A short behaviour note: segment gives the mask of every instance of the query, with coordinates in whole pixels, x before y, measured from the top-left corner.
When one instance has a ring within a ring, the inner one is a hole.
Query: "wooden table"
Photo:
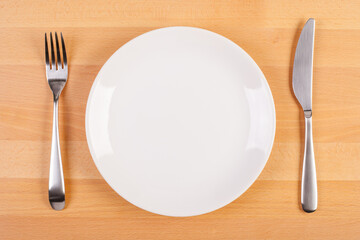
[[[27,1],[1,0],[0,5],[0,239],[189,239],[360,239],[360,2],[335,0],[304,1],[272,0],[245,1],[233,0],[205,1],[155,0],[91,1]],[[201,216],[186,218],[175,218],[160,216],[146,212],[130,204],[116,194],[101,177],[94,165],[87,146],[84,127],[86,102],[93,80],[103,64],[118,48],[131,39],[143,33],[157,28],[178,25],[201,27],[218,33],[232,40],[248,52],[258,64],[267,78],[275,100],[277,119],[276,137],[271,156],[260,177],[249,190],[238,199],[222,209]],[[291,82],[292,63],[296,44],[303,25],[310,16],[316,19],[313,106],[314,139],[319,191],[319,208],[315,213],[307,214],[302,211],[300,205],[300,185],[304,130],[303,114],[292,93]],[[44,56],[44,32],[62,31],[66,41],[70,67],[69,80],[60,100],[60,134],[67,195],[66,209],[59,212],[53,211],[49,205],[47,191],[52,119],[52,95],[45,79]]]

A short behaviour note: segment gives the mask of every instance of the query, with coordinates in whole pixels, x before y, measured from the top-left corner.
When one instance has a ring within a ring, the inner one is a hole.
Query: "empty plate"
[[[237,45],[223,36],[206,30],[189,27],[168,27],[148,32],[128,42],[112,55],[98,74],[92,87],[88,100],[86,112],[86,135],[91,154],[98,169],[109,185],[121,196],[136,206],[154,213],[171,216],[191,216],[206,213],[222,207],[236,199],[249,188],[259,175],[264,167],[271,151],[275,132],[275,110],[272,95],[264,75],[249,55]]]

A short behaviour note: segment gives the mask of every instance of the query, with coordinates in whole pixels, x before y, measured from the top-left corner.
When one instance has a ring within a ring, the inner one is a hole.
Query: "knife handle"
[[[313,144],[312,129],[312,115],[311,111],[305,111],[305,143],[303,165],[302,180],[301,195],[301,199],[302,207],[304,211],[309,213],[314,212],[317,208],[317,183],[315,161]]]

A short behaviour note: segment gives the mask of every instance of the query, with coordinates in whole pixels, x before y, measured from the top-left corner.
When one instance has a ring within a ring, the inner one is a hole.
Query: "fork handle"
[[[61,157],[59,140],[58,121],[58,99],[54,99],[53,120],[52,140],[51,151],[50,165],[49,180],[49,202],[53,209],[58,210],[62,210],[65,205],[65,190],[63,173]]]
[[[302,207],[305,212],[314,212],[317,208],[317,184],[315,162],[312,132],[312,121],[311,112],[305,112],[305,143],[303,165],[302,179],[301,194],[301,199]]]

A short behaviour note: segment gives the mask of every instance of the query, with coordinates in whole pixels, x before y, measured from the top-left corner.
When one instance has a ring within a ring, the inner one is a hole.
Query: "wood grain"
[[[0,239],[217,239],[360,239],[360,85],[360,1],[322,0],[317,1],[257,0],[253,1],[221,0],[195,0],[191,1],[173,0],[108,0],[104,1],[2,0],[0,4]],[[267,78],[275,100],[277,120],[276,136],[273,150],[268,163],[259,178],[246,193],[229,205],[212,213],[190,218],[171,218],[148,213],[132,205],[117,195],[103,180],[92,161],[86,142],[84,121],[86,102],[93,81],[104,62],[121,46],[131,39],[145,32],[162,27],[179,25],[201,27],[218,33],[232,40],[249,53],[258,64]],[[310,16],[316,19],[313,104],[313,116],[315,151],[319,184],[319,210],[312,214],[306,214],[301,211],[299,200],[304,126],[303,116],[291,90],[291,74],[295,46],[303,25]],[[66,210],[59,212],[52,211],[47,200],[47,181],[49,166],[52,114],[51,93],[45,79],[43,52],[43,33],[56,30],[62,31],[65,37],[69,59],[69,80],[60,100],[60,134],[67,194]]]

